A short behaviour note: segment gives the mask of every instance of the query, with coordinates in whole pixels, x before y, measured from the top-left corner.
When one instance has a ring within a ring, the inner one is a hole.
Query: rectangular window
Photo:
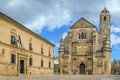
[[[49,49],[49,56],[51,56],[50,51]]]
[[[33,51],[31,50],[33,50],[32,46],[32,43],[29,43],[29,50]]]
[[[29,58],[29,65],[32,66],[32,58]]]
[[[79,33],[79,39],[81,39],[81,35]]]
[[[45,53],[43,52],[43,48],[41,48],[41,54]]]
[[[11,54],[11,63],[14,63],[14,65],[16,61],[16,57],[15,54]]]
[[[15,45],[15,36],[11,36],[11,44]]]
[[[43,67],[44,63],[43,64],[43,60],[41,60],[41,67]]]
[[[51,68],[51,63],[49,61],[49,68]]]

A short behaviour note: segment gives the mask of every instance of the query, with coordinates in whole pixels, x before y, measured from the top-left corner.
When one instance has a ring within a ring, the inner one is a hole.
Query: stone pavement
[[[13,77],[4,77],[6,76],[0,77],[0,80],[120,80],[120,76],[118,75],[109,75],[111,76],[105,75],[54,75],[50,76],[27,76]]]

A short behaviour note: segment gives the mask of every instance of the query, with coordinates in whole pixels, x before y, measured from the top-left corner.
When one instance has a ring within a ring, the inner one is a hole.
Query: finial
[[[106,8],[106,2],[105,5],[104,10],[108,10]]]
[[[106,7],[106,2],[105,4],[105,9]]]
[[[105,6],[104,9],[100,12],[103,13],[109,13],[109,12],[106,7],[106,3],[105,2]]]

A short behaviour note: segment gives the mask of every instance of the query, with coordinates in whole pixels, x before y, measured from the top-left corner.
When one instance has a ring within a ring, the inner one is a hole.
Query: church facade
[[[53,44],[47,40],[36,34],[27,28],[9,17],[2,13],[0,13],[0,76],[11,76],[28,75],[50,75],[54,73],[54,62],[53,64],[54,58],[53,59],[54,54],[54,44]]]
[[[82,18],[76,22],[76,23],[71,26],[70,30],[67,35],[63,40],[62,38],[60,42],[59,53],[59,57],[60,73],[63,74],[75,74],[96,75],[100,75],[104,74],[108,75],[111,74],[111,50],[110,46],[111,42],[110,37],[110,12],[105,8],[101,11],[100,18],[100,31],[98,31],[98,30],[95,25],[94,25],[88,21],[86,19]]]

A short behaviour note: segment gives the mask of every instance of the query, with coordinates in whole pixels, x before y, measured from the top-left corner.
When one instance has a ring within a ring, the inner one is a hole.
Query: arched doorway
[[[85,74],[85,64],[83,63],[81,63],[79,67],[79,73],[81,74]]]

